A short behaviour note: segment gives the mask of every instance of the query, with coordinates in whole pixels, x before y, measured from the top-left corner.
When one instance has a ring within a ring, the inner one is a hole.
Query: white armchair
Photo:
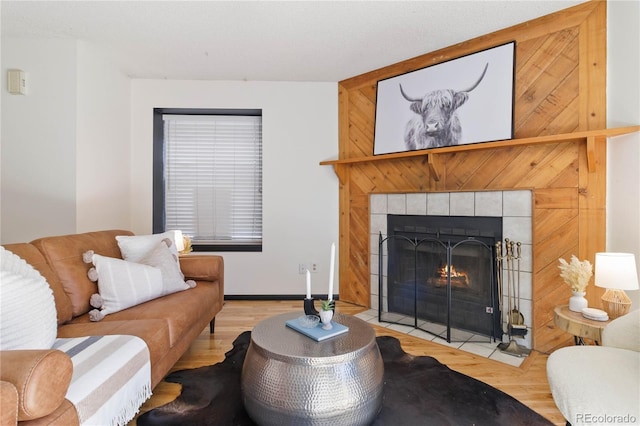
[[[569,424],[573,425],[632,424],[640,424],[640,310],[636,310],[614,320],[603,331],[602,346],[576,346],[561,348],[550,355],[547,362],[547,376],[555,403]]]

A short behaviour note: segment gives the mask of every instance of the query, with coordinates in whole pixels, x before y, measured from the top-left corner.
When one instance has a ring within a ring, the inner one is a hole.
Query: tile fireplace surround
[[[517,343],[531,349],[532,299],[532,191],[526,190],[509,191],[452,192],[440,193],[387,193],[370,195],[370,228],[371,276],[370,280],[371,294],[371,308],[377,311],[379,307],[378,298],[379,233],[387,237],[387,214],[438,216],[479,216],[502,217],[503,238],[522,243],[520,282],[520,310],[524,316],[529,331],[524,339],[516,339]],[[507,302],[506,297],[507,291],[506,282],[503,287],[503,316],[506,321]],[[506,334],[502,341],[508,341]],[[506,323],[502,327],[506,330]]]

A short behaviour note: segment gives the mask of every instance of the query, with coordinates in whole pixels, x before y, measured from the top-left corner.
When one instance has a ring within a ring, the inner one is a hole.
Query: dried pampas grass
[[[564,282],[570,286],[572,291],[577,292],[585,292],[586,289],[593,274],[593,268],[591,263],[587,260],[581,261],[574,255],[572,255],[570,263],[561,258],[559,260],[560,264],[559,268],[560,270],[560,277],[563,278]]]

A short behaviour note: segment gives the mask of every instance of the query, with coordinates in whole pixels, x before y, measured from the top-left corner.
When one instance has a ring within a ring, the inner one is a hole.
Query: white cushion
[[[640,402],[640,387],[638,379],[640,375],[640,353],[635,351],[601,346],[572,346],[559,349],[550,355],[547,361],[547,375],[553,398],[558,408],[568,422],[575,426],[585,424],[626,424],[635,423],[640,417],[639,400]],[[632,422],[614,419],[635,418]]]
[[[191,288],[184,280],[184,276],[176,262],[170,249],[164,242],[159,242],[152,251],[138,261],[139,263],[159,268],[162,274],[163,287],[161,295],[165,295]]]
[[[158,268],[151,266],[95,254],[91,257],[98,276],[97,286],[102,300],[102,308],[99,312],[103,315],[114,313],[161,296],[163,291],[162,273]],[[100,315],[97,320],[102,319]]]
[[[57,315],[53,293],[45,279],[41,274],[25,261],[13,253],[0,246],[0,350],[35,349],[49,349],[53,346],[57,332]]]
[[[153,251],[159,243],[165,239],[168,239],[171,243],[169,247],[176,263],[179,265],[178,253],[175,242],[175,233],[172,231],[168,231],[163,233],[137,236],[116,236],[116,240],[121,252],[123,259],[132,262],[138,262]]]

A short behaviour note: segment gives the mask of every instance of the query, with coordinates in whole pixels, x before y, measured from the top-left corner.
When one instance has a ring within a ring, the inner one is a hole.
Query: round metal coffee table
[[[244,405],[251,418],[260,425],[281,425],[290,424],[319,425],[365,425],[372,423],[382,404],[384,365],[376,342],[374,329],[365,322],[355,317],[336,313],[333,320],[349,327],[348,333],[318,342],[286,326],[284,321],[302,316],[303,312],[293,312],[272,317],[261,322],[253,329],[242,371],[241,385]]]

